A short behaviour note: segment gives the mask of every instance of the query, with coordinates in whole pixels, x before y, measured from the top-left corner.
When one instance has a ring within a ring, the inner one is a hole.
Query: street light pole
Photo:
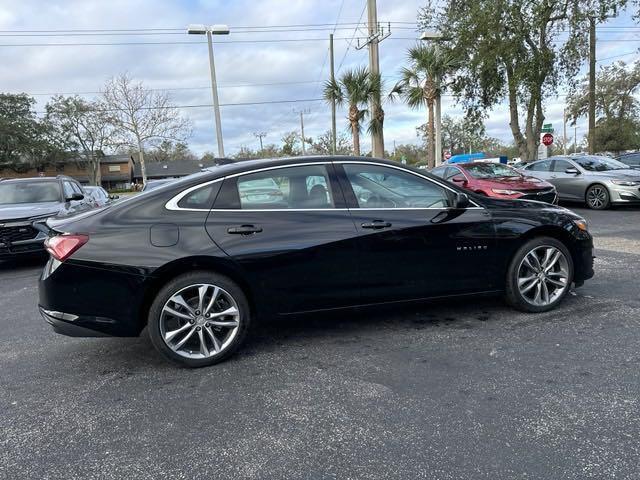
[[[200,24],[191,24],[187,30],[187,34],[197,34],[199,35],[206,34],[207,38],[209,59],[212,94],[218,151],[218,155],[221,159],[225,157],[222,132],[220,108],[218,94],[215,66],[213,50],[213,46],[212,35],[227,35],[231,32],[226,25],[219,25],[207,26]]]
[[[211,83],[213,102],[215,119],[216,133],[217,138],[218,154],[220,158],[225,158],[221,122],[221,118],[218,94],[214,59],[213,50],[212,34],[208,29],[207,34],[209,56]]]

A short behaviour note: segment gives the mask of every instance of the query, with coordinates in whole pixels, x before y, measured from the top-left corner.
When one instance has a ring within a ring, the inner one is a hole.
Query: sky
[[[335,39],[335,66],[338,74],[348,68],[368,65],[367,49],[358,49],[358,39],[366,37],[364,28],[356,28],[359,22],[366,21],[365,0],[173,0],[0,0],[0,91],[12,93],[24,92],[37,98],[40,113],[53,93],[79,94],[89,99],[95,97],[109,77],[126,72],[149,88],[167,91],[184,116],[192,121],[193,130],[188,142],[193,152],[217,151],[211,95],[206,37],[185,34],[189,23],[228,24],[231,35],[215,37],[214,48],[226,155],[236,154],[242,147],[257,149],[260,143],[254,133],[267,132],[265,143],[279,143],[284,133],[300,129],[299,112],[304,111],[306,136],[316,137],[330,128],[330,108],[321,100],[323,83],[329,76],[328,37],[333,31]],[[378,0],[378,20],[386,26],[391,21],[391,35],[380,44],[380,68],[387,87],[392,88],[406,59],[406,50],[417,42],[416,14],[426,0]],[[631,62],[639,58],[640,29],[627,11],[619,17],[599,26],[597,58],[599,67],[620,60]],[[385,148],[391,152],[394,143],[419,143],[415,128],[426,121],[425,110],[411,110],[400,102],[385,105]],[[485,122],[488,134],[507,143],[512,143],[506,103],[493,108]],[[565,96],[548,98],[545,105],[546,122],[561,130]],[[443,113],[456,117],[463,114],[453,97],[443,98]],[[338,109],[338,131],[347,130],[346,109]],[[586,118],[578,123],[578,140],[586,134]],[[370,149],[370,138],[363,134],[362,147],[365,152]],[[573,141],[573,129],[569,129],[569,142]]]

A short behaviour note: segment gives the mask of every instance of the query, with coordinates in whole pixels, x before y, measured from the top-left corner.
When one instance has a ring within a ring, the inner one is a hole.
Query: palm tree
[[[367,109],[360,107],[366,106],[376,92],[376,82],[365,67],[361,67],[353,70],[348,70],[341,76],[339,80],[327,81],[324,88],[324,97],[327,102],[335,101],[337,105],[341,105],[346,101],[349,107],[348,119],[353,139],[353,149],[356,156],[360,156],[360,140],[361,122],[369,113]]]
[[[435,167],[435,152],[434,103],[445,87],[443,80],[446,76],[458,67],[459,62],[452,54],[438,45],[417,45],[408,51],[410,66],[402,69],[401,74],[401,79],[392,91],[392,95],[398,94],[404,97],[406,103],[412,108],[427,107],[428,116],[427,127],[428,149],[427,163],[430,168]]]

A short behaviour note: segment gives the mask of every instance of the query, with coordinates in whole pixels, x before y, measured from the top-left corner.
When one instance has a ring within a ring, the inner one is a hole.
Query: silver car
[[[605,209],[614,204],[625,204],[640,203],[640,171],[631,169],[628,165],[608,157],[589,155],[579,155],[575,156],[557,156],[527,164],[521,170],[532,176],[542,179],[556,186],[560,200],[585,202],[591,209]]]

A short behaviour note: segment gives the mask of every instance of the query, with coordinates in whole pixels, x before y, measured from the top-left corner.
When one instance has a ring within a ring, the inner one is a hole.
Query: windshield
[[[495,163],[478,163],[476,164],[468,164],[463,167],[472,177],[480,179],[511,177],[521,177],[522,175],[514,169],[503,164]]]
[[[581,157],[573,158],[574,161],[587,171],[595,171],[599,172],[603,171],[620,170],[629,168],[628,165],[616,160],[607,157],[595,156],[585,156]]]
[[[56,202],[62,201],[58,181],[54,181],[44,182],[40,181],[38,182],[28,182],[0,183],[0,204],[20,204],[33,203]]]

